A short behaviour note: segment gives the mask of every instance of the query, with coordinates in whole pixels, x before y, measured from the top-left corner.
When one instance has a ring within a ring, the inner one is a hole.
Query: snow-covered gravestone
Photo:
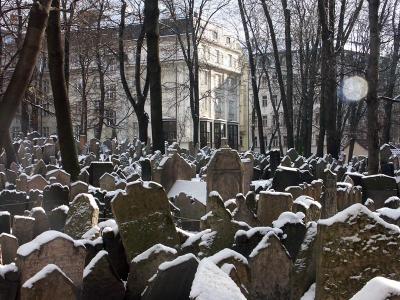
[[[21,274],[21,284],[23,284],[30,278],[43,268],[49,264],[56,264],[76,286],[80,287],[82,283],[82,276],[84,268],[86,253],[85,247],[81,242],[73,240],[72,238],[67,235],[57,231],[46,231],[35,238],[34,240],[19,247],[17,251],[17,258],[16,263]]]
[[[321,216],[323,218],[327,218],[332,216],[337,213],[337,177],[335,173],[328,169],[325,169],[323,175],[323,193],[320,201],[322,205]]]
[[[366,300],[364,299],[373,300],[379,300],[383,299],[388,300],[400,300],[400,282],[392,280],[379,276],[368,281],[366,285],[349,300]]]
[[[18,269],[15,264],[16,263],[12,263],[8,264],[0,265],[0,299],[6,299],[4,300],[12,299],[16,299],[18,293],[19,287],[19,274]]]
[[[238,194],[237,193],[236,198],[237,209],[234,210],[233,215],[234,220],[241,221],[246,223],[251,226],[256,226],[259,224],[258,220],[250,209],[249,210],[248,204],[246,201],[246,199],[243,194]]]
[[[231,278],[214,263],[211,259],[205,258],[200,263],[198,268],[191,288],[190,295],[190,300],[206,300],[211,299],[228,300],[246,300],[245,296],[241,293],[240,289]]]
[[[164,157],[154,171],[153,176],[154,181],[161,184],[165,189],[167,194],[171,188],[174,184],[176,180],[191,180],[196,174],[195,167],[190,164],[181,156],[176,152],[168,156]]]
[[[18,247],[18,242],[17,238],[13,235],[5,233],[1,233],[3,234],[0,234],[0,244],[1,254],[2,264],[6,264],[13,263],[15,260]]]
[[[316,263],[314,247],[316,239],[317,231],[317,222],[309,222],[307,225],[307,231],[298,253],[295,261],[293,267],[291,275],[291,299],[300,299],[303,294],[307,292],[310,287],[315,281],[316,274],[315,273]]]
[[[251,272],[251,285],[249,291],[251,299],[271,299],[282,300],[290,298],[290,275],[292,268],[292,262],[288,253],[276,235],[271,231],[265,235],[258,245],[254,248],[249,257],[249,260]]]
[[[106,299],[124,300],[125,290],[124,284],[115,272],[109,261],[108,253],[103,250],[98,252],[94,258],[89,263],[84,270],[83,277],[82,299],[89,300]]]
[[[300,212],[295,213],[289,212],[283,212],[276,221],[273,221],[273,227],[281,229],[283,232],[282,244],[284,245],[293,261],[294,261],[299,251],[305,235],[306,231],[306,227],[303,221],[305,216],[304,213]]]
[[[167,196],[162,186],[151,181],[147,186],[141,181],[136,181],[127,185],[125,191],[120,191],[116,194],[111,203],[112,211],[118,224],[119,230],[129,262],[137,255],[157,243],[161,243],[167,246],[174,246],[179,244],[179,239],[172,217]]]
[[[278,218],[282,212],[291,211],[293,203],[293,199],[291,194],[287,193],[276,192],[266,191],[262,191],[260,194],[258,203],[257,216],[262,226],[271,226],[272,222]]]
[[[254,157],[249,151],[242,160],[243,168],[243,193],[245,194],[250,190],[250,186],[253,179],[254,167]]]
[[[363,200],[370,198],[375,201],[375,206],[377,209],[383,207],[385,200],[392,196],[398,196],[398,190],[396,180],[396,178],[385,175],[379,174],[377,175],[364,176],[362,179],[362,184]]]
[[[27,182],[28,190],[38,190],[43,191],[45,188],[49,183],[42,175],[38,174],[37,174],[30,177]]]
[[[382,276],[399,281],[400,276],[398,271],[400,267],[399,253],[400,237],[400,228],[386,222],[360,203],[354,205],[328,219],[318,221],[318,231],[316,249],[317,253],[316,282],[316,299],[349,299],[363,287],[365,283],[376,276]]]
[[[303,212],[305,216],[305,220],[304,218],[305,223],[306,223],[310,221],[316,221],[320,219],[321,213],[321,205],[318,201],[314,201],[314,199],[308,196],[303,195],[296,198],[293,203],[293,212]]]
[[[42,207],[34,207],[31,212],[31,217],[35,218],[34,224],[33,237],[35,237],[44,232],[49,230],[50,228],[48,217],[47,215]]]
[[[67,275],[56,265],[52,264],[48,264],[26,281],[22,285],[21,290],[21,294],[20,299],[25,300],[38,299],[36,300],[54,299],[73,300],[77,299],[78,295],[78,289]]]
[[[171,261],[175,259],[177,255],[177,251],[175,249],[165,246],[161,244],[156,244],[134,258],[131,263],[129,275],[127,283],[127,299],[137,299],[141,295],[145,288],[149,279],[156,273],[159,265],[167,261]]]
[[[207,214],[201,218],[200,227],[203,230],[210,228],[211,232],[205,235],[205,240],[200,244],[202,253],[205,254],[213,254],[225,248],[230,248],[234,241],[234,236],[237,230],[241,229],[240,223],[234,221],[230,212],[225,208],[224,203],[220,195],[216,192],[210,192],[207,202]]]
[[[235,197],[239,193],[243,193],[243,165],[237,151],[233,150],[229,148],[222,148],[215,151],[207,166],[207,194],[213,191],[217,191],[221,196],[224,201]]]
[[[71,177],[70,174],[65,171],[61,169],[57,169],[47,172],[46,177],[47,180],[50,180],[50,178],[55,177],[57,182],[65,186],[69,186]]]
[[[160,265],[157,273],[154,278],[150,281],[148,286],[142,296],[142,300],[153,300],[176,299],[189,299],[192,285],[199,263],[197,258],[192,254],[188,254],[177,257],[176,259],[169,262],[165,262]]]
[[[99,208],[92,194],[80,194],[75,197],[75,199],[71,202],[67,217],[64,229],[64,232],[72,237],[77,239],[81,238],[84,233],[98,224]]]

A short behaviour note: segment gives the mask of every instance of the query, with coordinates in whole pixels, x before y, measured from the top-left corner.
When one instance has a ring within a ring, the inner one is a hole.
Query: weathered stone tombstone
[[[5,233],[1,233],[3,234],[0,234],[0,240],[1,254],[2,264],[7,264],[15,262],[18,246],[19,248],[18,239],[13,235]]]
[[[102,190],[110,191],[114,191],[116,188],[115,177],[112,175],[108,173],[106,173],[102,175],[99,180],[99,185]]]
[[[384,221],[361,204],[356,204],[332,217],[318,222],[318,229],[316,249],[317,253],[316,282],[316,299],[349,299],[369,280],[378,275],[399,281],[400,276],[397,271],[400,266],[400,262],[398,258],[398,252],[400,241],[400,228]],[[385,255],[381,256],[383,248]]]
[[[76,181],[70,185],[70,201],[72,202],[77,195],[83,193],[88,193],[88,184],[82,181]]]
[[[50,211],[47,212],[48,216],[50,227],[52,230],[56,230],[62,232],[64,229],[69,209],[69,207],[65,205],[62,205],[55,208]]]
[[[17,238],[20,245],[24,244],[32,240],[34,236],[34,229],[35,219],[31,217],[15,215],[13,221],[12,231],[13,233]]]
[[[82,299],[88,300],[103,299],[110,299],[123,300],[125,293],[125,285],[115,272],[109,261],[108,254],[106,251],[102,250],[93,258],[84,270],[83,276]]]
[[[233,219],[238,221],[242,221],[253,227],[259,225],[259,221],[258,220],[254,214],[248,206],[246,202],[246,198],[242,194],[238,194],[237,196],[236,194],[236,200],[237,208],[234,212],[233,215]]]
[[[8,212],[9,211],[11,215],[23,215],[25,210],[28,209],[27,196],[25,192],[20,192],[8,190],[4,190],[0,192],[0,204],[6,207],[7,207]]]
[[[69,201],[69,188],[58,183],[56,183],[46,187],[43,192],[43,207],[46,211],[50,211],[55,208],[62,205],[68,205]]]
[[[239,193],[243,193],[243,166],[237,151],[227,148],[222,148],[215,151],[207,166],[207,194],[213,191],[217,191],[221,195],[222,199],[227,200],[235,197]]]
[[[48,217],[46,213],[42,207],[34,207],[32,210],[31,216],[35,219],[34,223],[33,234],[33,238],[50,229],[50,225],[49,222]]]
[[[330,217],[337,213],[337,183],[336,174],[329,169],[325,169],[323,176],[323,193],[320,200],[322,205],[321,216],[323,218]]]
[[[22,284],[21,291],[20,299],[22,300],[39,299],[37,300],[53,299],[74,300],[79,297],[79,291],[72,281],[66,275],[57,265],[53,264],[49,264],[44,267],[34,275]]]
[[[179,244],[178,237],[175,226],[173,222],[168,201],[167,196],[162,186],[152,182],[146,186],[142,181],[136,181],[127,185],[125,191],[118,192],[111,203],[112,211],[118,224],[123,243],[127,254],[129,262],[137,255],[156,243],[161,243],[167,246],[174,246]]]
[[[9,234],[10,233],[11,225],[11,217],[10,212],[6,211],[0,211],[0,235],[1,233],[5,233]]]
[[[154,181],[161,184],[165,189],[167,193],[175,182],[177,180],[191,180],[196,175],[195,171],[195,167],[191,165],[181,156],[176,152],[168,156],[164,157],[158,165],[156,169],[154,169],[152,177]]]
[[[42,175],[38,174],[36,175],[34,175],[29,178],[27,183],[29,192],[31,190],[38,190],[43,191],[48,184],[49,186],[49,183]]]
[[[127,299],[135,299],[141,295],[145,288],[148,283],[148,281],[157,271],[159,265],[167,261],[171,261],[176,258],[178,252],[174,249],[160,244],[156,244],[142,253],[135,257],[131,262],[129,275],[127,283]]]
[[[94,186],[99,187],[99,181],[100,177],[104,175],[105,173],[109,173],[111,174],[113,172],[114,168],[113,164],[110,162],[99,162],[95,161],[97,162],[91,162],[89,169],[89,183]]]
[[[67,235],[56,231],[47,231],[36,237],[34,240],[19,247],[17,251],[17,266],[21,273],[21,283],[24,283],[48,264],[55,264],[68,276],[77,287],[81,287],[82,283],[82,277],[84,266],[86,253],[84,245],[80,242],[74,240]]]
[[[280,299],[282,300],[289,299],[290,295],[290,274],[292,270],[292,262],[289,255],[277,236],[272,231],[269,234],[265,235],[258,245],[254,248],[249,257],[249,261],[251,272],[251,278],[252,278],[249,291],[251,299]]]
[[[46,177],[48,180],[53,177],[55,177],[57,182],[65,186],[69,186],[70,184],[70,178],[71,178],[70,174],[65,171],[61,169],[57,169],[47,172]]]
[[[198,259],[192,254],[187,254],[182,256],[181,256],[170,262],[166,262],[160,265],[157,274],[154,279],[150,282],[148,287],[142,296],[142,300],[181,299],[189,299],[192,283],[199,264]]]
[[[99,212],[99,208],[94,198],[91,194],[78,194],[75,198],[70,204],[66,221],[64,228],[64,232],[69,235],[73,238],[77,239],[81,238],[83,234],[98,224]]]
[[[279,192],[284,192],[287,187],[292,186],[296,186],[302,183],[300,171],[298,169],[281,166],[278,166],[280,167],[276,170],[273,178],[272,189]]]
[[[272,222],[278,218],[281,213],[287,211],[291,211],[293,203],[293,199],[291,194],[287,193],[274,192],[268,191],[264,191],[260,193],[258,203],[257,216],[259,221],[262,226],[271,226]]]
[[[396,178],[385,175],[379,174],[377,175],[363,176],[362,181],[363,201],[369,198],[375,201],[375,208],[380,208],[384,206],[384,201],[388,198],[392,196],[398,196],[398,190],[396,180]]]
[[[206,206],[202,203],[189,195],[186,195],[183,191],[172,200],[174,204],[179,208],[179,215],[183,220],[182,224],[182,228],[188,230],[199,230],[200,226],[200,222],[195,220],[199,220],[206,212]]]
[[[0,299],[16,299],[17,297],[18,292],[19,288],[19,274],[18,269],[13,262],[9,264],[5,265],[0,265],[0,272],[3,276],[0,276]]]

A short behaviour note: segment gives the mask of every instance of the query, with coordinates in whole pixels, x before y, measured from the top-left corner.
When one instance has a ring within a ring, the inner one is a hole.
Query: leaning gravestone
[[[71,203],[68,212],[67,218],[64,229],[65,233],[76,239],[80,239],[84,233],[96,226],[98,222],[99,212],[99,208],[94,198],[91,194],[78,194],[75,198]]]
[[[123,281],[118,276],[110,263],[107,251],[102,250],[94,257],[86,267],[83,274],[83,278],[82,299],[88,300],[107,299],[124,300],[125,288]]]
[[[213,191],[217,191],[221,196],[224,201],[235,197],[239,193],[243,193],[243,165],[237,151],[233,150],[229,148],[222,148],[215,151],[207,166],[207,194]]]
[[[34,235],[34,227],[35,219],[31,217],[15,215],[13,220],[13,224],[12,231],[13,233],[17,238],[20,245],[24,244],[32,240]]]
[[[165,189],[167,194],[171,188],[176,181],[177,180],[191,180],[196,174],[194,166],[190,165],[185,159],[176,152],[168,156],[163,158],[160,163],[154,171],[153,176],[154,181],[161,184]]]
[[[400,261],[398,257],[400,242],[400,228],[386,222],[360,203],[354,205],[328,219],[319,220],[316,247],[317,254],[316,281],[316,300],[329,299],[349,299],[366,284],[365,283],[376,276],[382,276],[399,281],[400,276],[398,271],[400,267]]]
[[[82,276],[85,262],[86,252],[84,245],[80,242],[74,240],[67,235],[57,231],[46,231],[30,242],[19,247],[17,251],[17,264],[18,268],[21,273],[21,283],[23,283],[49,264],[55,264],[68,276],[77,287],[82,286]]]
[[[0,242],[1,252],[2,264],[7,264],[15,262],[16,255],[18,247],[18,240],[15,236],[10,234],[9,234],[4,233],[0,234]]]
[[[121,191],[117,193],[111,203],[112,211],[118,224],[119,229],[129,262],[137,255],[157,243],[161,243],[167,246],[174,246],[180,243],[179,241],[176,229],[172,219],[168,199],[163,187],[158,184],[151,182],[147,185],[140,181],[127,184],[125,191]]]

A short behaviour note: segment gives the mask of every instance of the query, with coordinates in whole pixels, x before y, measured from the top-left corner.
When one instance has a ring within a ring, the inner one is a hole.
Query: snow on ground
[[[208,258],[204,258],[200,263],[197,270],[192,286],[190,294],[190,299],[203,300],[244,300],[246,299],[241,292],[239,288],[227,274],[219,268]]]
[[[350,300],[367,300],[365,299],[374,300],[383,300],[387,299],[391,296],[400,296],[400,282],[392,280],[382,277],[376,277],[367,282],[367,283],[360,291],[353,296]]]
[[[177,180],[171,188],[169,192],[168,193],[168,198],[174,197],[179,195],[183,191],[186,195],[191,196],[199,201],[205,205],[206,205],[207,197],[207,193],[206,182],[202,181]]]

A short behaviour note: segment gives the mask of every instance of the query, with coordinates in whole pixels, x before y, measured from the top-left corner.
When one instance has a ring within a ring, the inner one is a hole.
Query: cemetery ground
[[[152,153],[150,148],[139,141],[90,140],[87,145],[77,145],[81,170],[78,181],[72,182],[69,174],[61,168],[59,146],[56,137],[44,138],[34,133],[15,144],[19,160],[7,169],[5,153],[0,155],[0,299],[117,299],[167,300],[172,299],[221,300],[251,299],[295,300],[366,299],[371,300],[400,299],[400,159],[392,154],[390,145],[381,146],[380,153],[381,174],[370,176],[366,174],[368,158],[359,156],[346,163],[346,158],[334,159],[330,155],[303,157],[292,148],[283,155],[277,150],[271,150],[266,155],[250,152],[240,153],[226,146],[219,149],[204,148],[193,154],[175,144],[166,147],[166,154]]]

